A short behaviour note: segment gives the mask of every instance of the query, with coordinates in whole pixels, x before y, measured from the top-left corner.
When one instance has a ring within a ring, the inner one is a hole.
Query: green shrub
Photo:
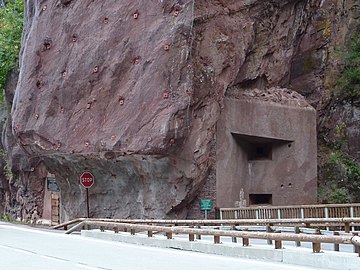
[[[0,220],[6,222],[12,222],[13,221],[10,215],[8,214],[2,214],[4,215],[0,216]]]
[[[324,164],[324,168],[325,178],[327,181],[326,185],[322,187],[319,193],[320,197],[327,202],[331,203],[356,202],[360,202],[360,168],[357,163],[356,160],[341,150],[331,150],[329,154],[327,162]]]
[[[348,51],[344,54],[345,66],[337,85],[335,93],[336,96],[343,99],[350,99],[354,98],[358,96],[360,92],[360,35],[354,35],[351,39],[349,44]]]
[[[7,7],[3,8],[0,8],[0,99],[3,100],[3,93],[8,75],[10,71],[14,68],[17,62],[20,49],[21,45],[21,40],[23,25],[23,20],[24,0],[9,0],[5,2]]]

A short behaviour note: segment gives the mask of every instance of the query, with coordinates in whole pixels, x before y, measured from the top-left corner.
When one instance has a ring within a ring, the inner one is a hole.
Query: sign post
[[[86,192],[87,208],[87,218],[89,218],[89,198],[88,189],[93,186],[94,182],[94,176],[89,172],[84,172],[80,177],[80,182],[82,186],[86,188]]]
[[[206,200],[200,200],[200,210],[205,211],[205,219],[209,218],[208,217],[208,213],[207,212],[208,210],[212,210],[213,206],[213,204],[212,200],[208,199],[204,199]]]

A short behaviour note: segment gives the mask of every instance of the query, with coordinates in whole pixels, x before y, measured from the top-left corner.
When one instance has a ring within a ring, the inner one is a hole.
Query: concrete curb
[[[80,232],[82,236],[105,240],[115,241],[125,243],[155,247],[166,248],[172,248],[181,250],[236,257],[276,262],[281,262],[287,264],[306,266],[319,269],[344,270],[356,270],[360,269],[360,258],[354,253],[342,253],[331,251],[327,251],[323,253],[312,253],[312,250],[304,248],[286,247],[286,249],[281,249],[275,250],[273,246],[252,245],[244,248],[241,244],[231,243],[214,244],[208,241],[197,241],[191,242],[186,239],[173,239],[169,240],[164,237],[160,236],[149,238],[145,235],[138,234],[134,236],[124,233],[120,233],[116,234],[111,231],[100,232],[99,230],[85,230]]]

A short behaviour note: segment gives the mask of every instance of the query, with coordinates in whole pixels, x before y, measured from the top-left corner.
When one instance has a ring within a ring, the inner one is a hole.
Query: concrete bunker
[[[277,89],[245,91],[241,96],[224,99],[224,107],[217,125],[216,199],[218,207],[240,207],[262,205],[274,205],[307,204],[316,203],[317,185],[317,175],[316,124],[316,112],[305,100],[301,95],[286,89]]]

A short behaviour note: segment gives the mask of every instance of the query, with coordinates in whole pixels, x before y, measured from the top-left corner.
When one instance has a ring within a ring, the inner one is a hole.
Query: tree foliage
[[[4,2],[5,3],[5,7],[0,8],[0,99],[3,100],[3,93],[8,75],[10,71],[14,68],[17,62],[20,49],[21,45],[21,39],[23,26],[23,22],[24,0],[9,0]]]

